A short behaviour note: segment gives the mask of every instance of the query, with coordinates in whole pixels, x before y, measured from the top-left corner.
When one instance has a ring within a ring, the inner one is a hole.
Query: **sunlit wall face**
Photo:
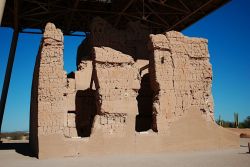
[[[30,104],[30,100],[32,80],[35,62],[42,36],[42,34],[19,33],[19,36],[15,59],[13,67],[11,80],[9,90],[8,96],[5,109],[2,128],[2,132],[13,131],[29,131]],[[76,70],[76,59],[77,51],[78,47],[85,38],[85,33],[77,32],[73,34],[78,36],[65,36],[64,39],[65,46],[64,47],[64,69],[69,73]],[[12,36],[13,31],[9,28],[0,27],[0,48],[1,52],[0,61],[0,93],[2,90],[3,83],[8,57]],[[26,29],[25,32],[41,32],[38,30],[30,29]]]

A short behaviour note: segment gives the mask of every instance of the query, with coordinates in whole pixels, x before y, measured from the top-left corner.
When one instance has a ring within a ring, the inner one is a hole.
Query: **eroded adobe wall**
[[[34,71],[34,75],[32,87],[31,113],[30,123],[31,129],[31,140],[33,140],[34,145],[37,144],[37,140],[39,135],[62,134],[63,132],[65,112],[64,101],[64,94],[67,84],[66,79],[66,75],[63,69],[63,35],[61,31],[55,27],[52,23],[48,23],[45,28],[44,34],[37,59]]]
[[[154,98],[154,110],[157,115],[157,122],[159,128],[168,126],[166,124],[167,121],[174,121],[184,114],[191,107],[197,106],[207,120],[214,120],[213,107],[213,100],[211,92],[212,74],[212,69],[209,60],[209,56],[207,44],[207,40],[200,38],[190,38],[185,36],[178,32],[171,31],[164,34],[150,35],[149,49],[151,50],[150,63],[149,68],[151,81],[151,85],[156,95]]]
[[[139,70],[145,66],[149,63],[149,52],[147,48],[147,45],[149,37],[149,30],[141,24],[137,22],[132,22],[128,24],[126,29],[120,30],[116,29],[103,19],[99,17],[93,19],[90,28],[90,34],[88,34],[84,42],[79,46],[78,50],[77,61],[78,71],[86,71],[85,74],[90,72],[88,70],[93,68],[91,63],[93,59],[93,47],[100,47],[110,48],[114,50],[114,51],[118,51],[130,57],[134,60],[135,65]],[[76,72],[76,78],[83,78],[84,74],[80,72]],[[88,82],[92,76],[90,75],[86,75]],[[144,70],[143,74],[145,74],[147,70]],[[94,88],[99,86],[94,84]],[[85,82],[89,85],[91,84]],[[78,83],[76,80],[78,86],[79,81]],[[80,83],[83,85],[83,82]]]
[[[131,56],[127,55],[108,47],[94,47],[94,61],[96,77],[94,78],[94,82],[98,84],[97,91],[97,103],[98,109],[97,111],[99,116],[96,119],[97,128],[101,128],[104,134],[109,135],[115,134],[118,135],[124,135],[126,129],[134,133],[135,115],[137,112],[137,100],[136,102],[137,91],[140,85],[139,80],[139,73],[138,69],[134,65],[134,61]]]
[[[92,70],[92,64],[93,56],[92,58],[93,51],[93,47],[104,47],[111,48],[122,53],[132,57],[135,62],[135,66],[139,69],[148,64],[149,50],[148,52],[147,45],[149,37],[149,30],[138,22],[132,22],[128,24],[126,29],[120,30],[115,28],[106,21],[99,17],[97,17],[92,20],[90,27],[90,33],[86,34],[86,38],[81,44],[78,49],[77,58],[77,63],[78,71],[87,71],[90,69]],[[76,77],[83,78],[83,74],[79,72],[76,72]],[[86,76],[88,81],[90,80],[89,75]],[[77,85],[81,84],[76,83]],[[87,87],[83,86],[81,87]],[[89,72],[84,72],[87,73]]]
[[[80,62],[77,71],[70,73],[74,76],[69,76],[67,79],[67,87],[65,97],[65,106],[67,114],[65,124],[64,133],[65,137],[89,137],[92,128],[92,124],[94,117],[96,113],[96,101],[95,94],[96,94],[94,85],[91,87],[92,73],[93,73],[92,60],[90,59],[85,59]]]
[[[144,153],[161,152],[169,150],[194,150],[208,148],[220,148],[237,146],[237,136],[227,132],[217,126],[213,121],[213,102],[211,92],[212,75],[206,40],[197,38],[188,38],[177,32],[172,31],[164,34],[150,35],[133,26],[125,30],[116,30],[103,20],[97,19],[92,26],[91,34],[83,44],[83,55],[79,52],[77,61],[78,69],[66,77],[63,67],[63,35],[52,23],[47,24],[35,67],[32,88],[31,117],[31,143],[39,158],[96,155],[124,153]],[[137,132],[148,131],[141,133],[135,133]]]
[[[94,127],[102,131],[104,135],[112,134],[121,136],[125,134],[125,129],[129,130],[131,134],[134,132],[135,120],[136,114],[138,114],[138,109],[136,97],[140,88],[140,73],[139,75],[140,68],[148,64],[148,59],[149,53],[147,49],[147,42],[149,33],[147,29],[143,28],[141,24],[137,23],[130,23],[125,30],[117,30],[104,20],[100,18],[95,18],[92,22],[90,29],[91,29],[90,35],[88,35],[87,39],[80,47],[87,51],[87,52],[78,56],[79,68],[84,67],[85,71],[90,67],[89,63],[92,59],[92,64],[93,72],[91,76],[94,82],[91,84],[95,85],[90,89],[96,89],[96,94],[97,114]],[[81,75],[79,78],[83,78]],[[124,126],[128,125],[128,127]]]

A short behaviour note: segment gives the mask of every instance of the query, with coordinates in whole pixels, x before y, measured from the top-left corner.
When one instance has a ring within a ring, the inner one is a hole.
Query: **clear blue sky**
[[[223,119],[233,121],[233,112],[238,112],[241,120],[250,115],[250,8],[250,1],[244,0],[232,0],[232,1],[216,11],[212,13],[183,31],[184,35],[207,38],[209,42],[209,50],[211,58],[211,62],[213,67],[213,85],[212,90],[215,103],[215,114],[216,120],[220,114]],[[28,130],[29,126],[29,115],[31,87],[34,64],[40,41],[41,35],[20,34],[16,54],[7,102],[4,117],[2,130],[7,131]],[[12,30],[0,27],[0,92],[1,92],[12,35]],[[68,73],[76,69],[75,65],[77,48],[83,39],[83,37],[69,37],[65,36],[65,43],[64,57],[65,63],[65,69]]]

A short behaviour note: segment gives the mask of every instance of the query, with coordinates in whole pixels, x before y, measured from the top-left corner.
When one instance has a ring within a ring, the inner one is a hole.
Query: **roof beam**
[[[53,11],[49,12],[47,11],[35,13],[23,15],[20,17],[26,17],[39,16],[48,14],[52,14],[61,13],[65,12],[65,10],[60,10],[56,11]]]
[[[30,3],[34,3],[38,5],[39,5],[39,7],[45,11],[49,11],[48,10],[45,6],[47,5],[47,3],[43,3],[36,0],[23,0]]]
[[[119,12],[118,17],[115,22],[114,26],[117,26],[119,22],[121,17],[124,13],[132,4],[135,0],[130,0],[120,13]]]
[[[168,28],[169,26],[169,24],[161,17],[151,8],[148,4],[144,3],[145,6],[158,18],[161,22],[165,24],[165,26],[163,27]]]
[[[187,9],[188,12],[191,12],[191,10],[182,0],[178,0],[182,5],[183,7]]]
[[[182,23],[189,18],[195,14],[203,8],[210,4],[213,0],[209,0],[209,1],[201,6],[197,9],[192,12],[182,19],[180,20],[168,29],[167,31],[173,30],[175,27]]]
[[[210,12],[218,8],[230,0],[213,0],[212,3],[201,9],[190,17],[189,18],[185,17],[210,0],[195,1],[181,0],[144,0],[146,4],[144,12],[141,4],[142,0],[116,0],[111,4],[105,4],[97,1],[83,0],[78,0],[79,4],[78,7],[74,8],[75,0],[61,1],[63,0],[19,0],[20,4],[19,5],[21,10],[18,17],[19,21],[19,28],[34,28],[43,29],[45,21],[52,21],[61,28],[63,32],[70,31],[89,31],[88,26],[92,18],[96,16],[100,16],[117,27],[122,28],[129,20],[134,21],[138,20],[150,27],[160,27],[159,29],[155,28],[154,32],[158,32],[172,28],[180,30],[186,27]],[[2,21],[2,26],[10,27],[14,27],[13,20],[13,4],[14,0],[6,0],[4,15]],[[82,17],[76,17],[79,13]],[[143,19],[142,17],[142,13],[145,13]],[[178,22],[182,19],[182,23]],[[169,26],[166,26],[168,22]]]
[[[67,24],[65,28],[65,31],[67,34],[69,30],[70,32],[70,27],[72,22],[73,16],[74,18],[75,11],[77,8],[80,0],[75,0],[75,2],[73,6],[73,9],[71,9],[71,13],[68,19]]]
[[[14,11],[13,15],[14,19],[14,32],[12,38],[11,46],[9,56],[7,65],[5,75],[2,91],[0,103],[0,132],[1,132],[3,116],[4,114],[7,97],[8,95],[9,85],[11,77],[12,71],[15,55],[18,39],[19,34],[18,27],[18,11],[19,7],[18,0],[14,0]]]
[[[165,4],[165,0],[163,3],[161,3],[155,0],[149,0],[152,2],[157,4],[168,8],[171,9],[185,13],[186,13],[188,12],[184,10],[176,7]]]
[[[157,25],[161,27],[166,26],[159,23],[146,19],[146,20],[142,18],[137,16],[131,15],[124,13],[122,14],[125,16],[127,16],[138,20],[143,21],[154,24],[155,25]]]
[[[66,13],[59,13],[55,15],[46,19],[40,21],[40,22],[29,25],[31,26],[27,28],[37,28],[35,27],[41,25],[45,26],[46,23],[50,21],[54,21],[52,20],[54,19],[65,14]],[[43,28],[44,28],[44,27],[40,27]]]

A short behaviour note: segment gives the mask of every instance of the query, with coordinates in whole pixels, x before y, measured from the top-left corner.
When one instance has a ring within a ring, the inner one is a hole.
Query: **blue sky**
[[[207,38],[209,42],[209,50],[211,58],[211,62],[213,67],[213,85],[212,90],[215,103],[215,118],[221,115],[223,119],[233,121],[233,112],[238,112],[241,120],[250,115],[250,42],[250,1],[242,0],[234,0],[218,10],[210,14],[183,31],[184,35]],[[7,100],[2,129],[4,131],[9,131],[28,130],[29,124],[30,91],[31,87],[34,64],[41,38],[42,35],[20,34],[13,69],[8,98]],[[2,87],[12,35],[12,30],[7,28],[0,27],[0,92],[2,91]],[[76,69],[75,64],[77,47],[85,37],[73,37],[65,36],[65,48],[64,53],[65,69],[68,73]]]

